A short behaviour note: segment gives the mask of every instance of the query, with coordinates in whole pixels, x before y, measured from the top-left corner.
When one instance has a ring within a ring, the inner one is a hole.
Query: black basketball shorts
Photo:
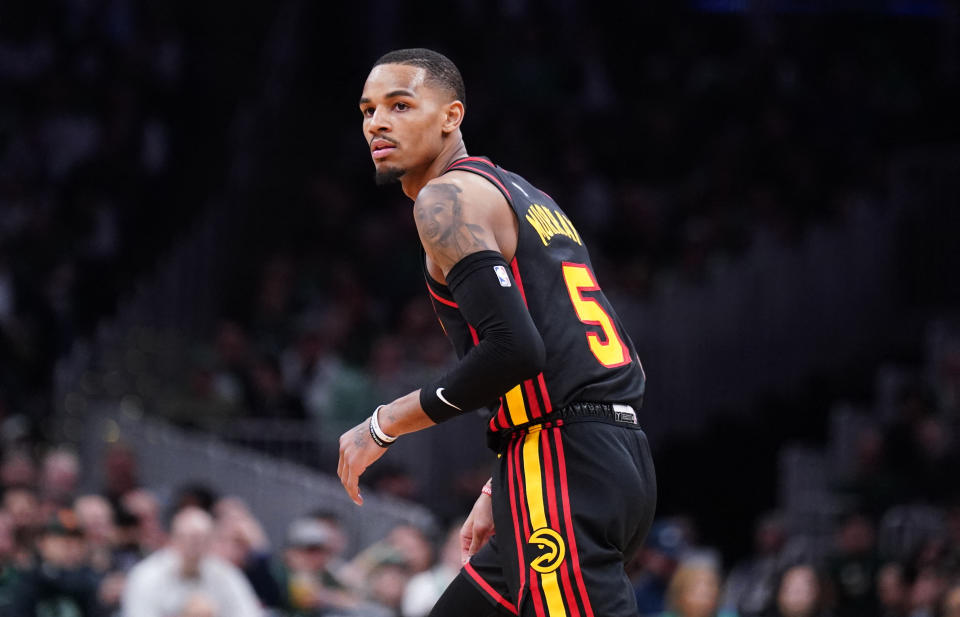
[[[642,543],[653,519],[656,502],[656,479],[647,438],[637,425],[604,421],[573,421],[557,420],[516,432],[503,446],[493,484],[495,535],[459,573],[505,614],[544,617],[622,617],[638,615],[633,591],[623,565]]]

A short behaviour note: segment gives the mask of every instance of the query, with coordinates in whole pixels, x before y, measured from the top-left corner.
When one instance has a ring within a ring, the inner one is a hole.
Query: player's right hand
[[[492,498],[485,494],[481,493],[461,529],[461,556],[462,564],[466,564],[470,557],[478,552],[495,532],[492,509]]]
[[[361,474],[374,462],[384,455],[386,448],[382,448],[376,445],[370,437],[369,420],[361,423],[341,436],[339,440],[340,454],[338,465],[338,475],[349,497],[358,505],[362,505],[363,500],[360,494],[358,485]]]

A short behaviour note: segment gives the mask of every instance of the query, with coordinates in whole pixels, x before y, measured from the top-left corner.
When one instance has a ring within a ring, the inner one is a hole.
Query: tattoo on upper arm
[[[482,226],[465,222],[463,218],[463,205],[460,198],[461,189],[453,184],[439,183],[429,185],[418,195],[414,208],[417,225],[427,251],[449,262],[446,266],[450,267],[466,255],[490,248],[483,238],[487,231]]]

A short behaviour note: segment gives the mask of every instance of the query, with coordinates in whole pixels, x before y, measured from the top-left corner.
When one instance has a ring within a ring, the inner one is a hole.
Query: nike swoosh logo
[[[452,403],[443,396],[443,390],[446,388],[440,387],[436,391],[437,397],[443,402],[449,406],[457,410],[462,412],[462,409]]]

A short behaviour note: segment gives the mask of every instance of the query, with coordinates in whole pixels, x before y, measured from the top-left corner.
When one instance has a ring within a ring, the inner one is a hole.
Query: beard
[[[399,181],[402,176],[406,173],[406,169],[396,168],[386,168],[381,170],[377,170],[375,173],[375,182],[377,186],[381,186]]]

